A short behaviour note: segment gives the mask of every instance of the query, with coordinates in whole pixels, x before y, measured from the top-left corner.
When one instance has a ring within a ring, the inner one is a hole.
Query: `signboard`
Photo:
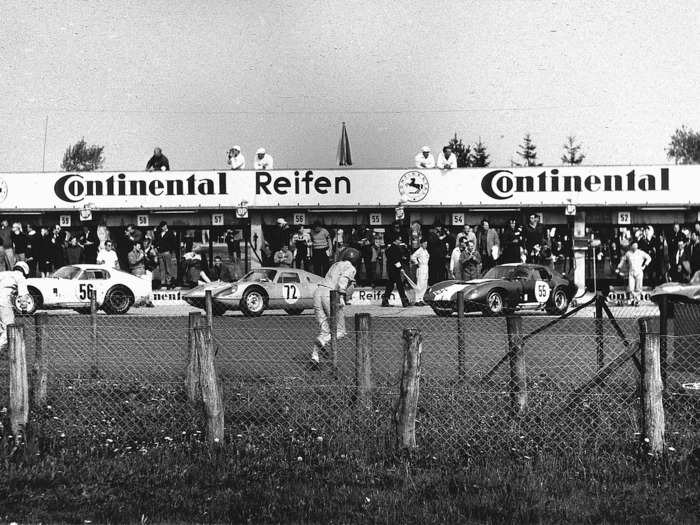
[[[452,213],[452,220],[451,224],[454,226],[464,226],[465,222],[465,218],[464,213]]]
[[[92,219],[92,211],[90,208],[86,207],[80,211],[80,220],[84,222],[93,220]]]
[[[149,216],[144,214],[139,214],[136,219],[136,223],[137,227],[149,227]]]
[[[382,169],[237,171],[155,172],[0,173],[0,212],[11,210],[81,210],[88,201],[101,210],[219,209],[223,206],[233,208],[243,201],[253,208],[304,207],[393,207],[403,198],[407,206],[465,208],[482,206],[515,208],[524,206],[561,208],[563,202],[576,206],[614,207],[623,208],[638,206],[695,206],[700,189],[700,165],[642,166],[585,166],[452,169],[454,170]]]
[[[395,208],[395,219],[398,220],[403,220],[405,217],[405,209],[403,206],[399,206]]]
[[[382,223],[382,214],[380,213],[370,213],[369,216],[369,225],[372,226],[380,226]]]
[[[242,219],[248,218],[248,208],[245,206],[238,206],[236,212],[236,216],[237,218]]]
[[[307,224],[306,219],[306,214],[304,213],[294,213],[293,216],[293,224],[296,226],[302,226]]]
[[[576,214],[576,206],[572,204],[567,204],[565,210],[565,215],[568,216],[575,216]]]
[[[627,211],[622,211],[617,213],[617,224],[622,225],[631,225],[631,212]]]
[[[71,216],[69,215],[60,215],[59,220],[59,225],[62,227],[71,227]]]
[[[213,213],[211,217],[211,224],[214,226],[223,226],[224,224],[224,214],[222,213]]]

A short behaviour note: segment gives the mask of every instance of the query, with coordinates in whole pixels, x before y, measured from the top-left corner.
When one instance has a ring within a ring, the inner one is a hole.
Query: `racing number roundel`
[[[538,303],[546,303],[550,296],[550,287],[548,283],[541,280],[537,280],[535,284],[535,297]]]
[[[287,283],[283,285],[283,298],[287,304],[293,304],[299,301],[301,297],[301,291],[300,287],[296,284],[291,284]]]

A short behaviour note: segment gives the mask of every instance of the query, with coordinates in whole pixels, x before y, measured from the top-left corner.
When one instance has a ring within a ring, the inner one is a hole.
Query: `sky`
[[[439,150],[455,132],[467,143],[483,140],[495,166],[509,166],[525,132],[532,135],[541,163],[559,165],[566,136],[575,135],[586,155],[585,164],[666,164],[665,149],[674,130],[683,124],[700,129],[700,5],[695,1],[450,1],[245,1],[3,1],[0,10],[0,172],[58,170],[66,147],[80,139],[105,146],[105,171],[142,170],[156,145],[168,156],[173,170],[225,169],[227,148],[239,143],[251,166],[255,150],[262,145],[275,158],[275,168],[334,168],[341,124],[345,120],[356,168],[409,167],[423,144]]]

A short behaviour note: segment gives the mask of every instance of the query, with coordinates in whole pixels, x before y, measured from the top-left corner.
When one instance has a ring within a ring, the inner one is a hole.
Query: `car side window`
[[[282,272],[278,280],[279,283],[299,283],[301,282],[298,274],[289,272]]]
[[[537,269],[531,269],[528,273],[528,279],[533,281],[536,280],[540,279],[540,275]]]
[[[513,277],[517,279],[524,278],[528,278],[529,274],[526,268],[516,268],[513,273]]]
[[[109,274],[102,270],[88,270],[83,273],[81,278],[87,280],[104,280],[109,278]]]
[[[542,268],[538,269],[539,273],[539,277],[543,280],[548,281],[552,279],[552,276],[546,269]]]

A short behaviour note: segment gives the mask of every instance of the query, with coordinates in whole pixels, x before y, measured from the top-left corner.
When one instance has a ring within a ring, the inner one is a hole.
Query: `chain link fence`
[[[267,316],[254,318],[234,316],[214,317],[211,321],[217,368],[223,390],[227,440],[243,440],[253,446],[263,440],[287,446],[301,439],[320,439],[339,450],[377,456],[385,455],[394,447],[394,410],[397,402],[403,356],[403,329],[419,329],[423,338],[420,390],[416,423],[417,446],[428,455],[459,458],[496,451],[523,455],[634,447],[639,441],[639,371],[634,358],[623,359],[640,343],[636,319],[612,320],[569,317],[534,335],[529,335],[550,320],[537,316],[521,318],[526,392],[526,410],[514,411],[508,337],[505,318],[373,317],[369,334],[357,333],[352,317],[346,320],[348,334],[337,342],[337,367],[325,358],[319,367],[312,367],[309,358],[318,327],[313,316]],[[30,371],[39,334],[48,367],[48,404],[32,412],[44,437],[80,440],[87,436],[128,446],[202,433],[202,411],[188,403],[185,391],[185,374],[189,357],[188,317],[97,316],[46,315],[46,326],[39,331],[33,317],[22,318]],[[700,395],[684,386],[700,380],[700,307],[677,308],[675,324],[667,339],[667,384],[664,396],[667,445],[689,451],[700,439]],[[358,338],[368,335],[372,389],[368,398],[358,399]],[[0,407],[8,407],[8,363],[6,354],[0,362]]]

